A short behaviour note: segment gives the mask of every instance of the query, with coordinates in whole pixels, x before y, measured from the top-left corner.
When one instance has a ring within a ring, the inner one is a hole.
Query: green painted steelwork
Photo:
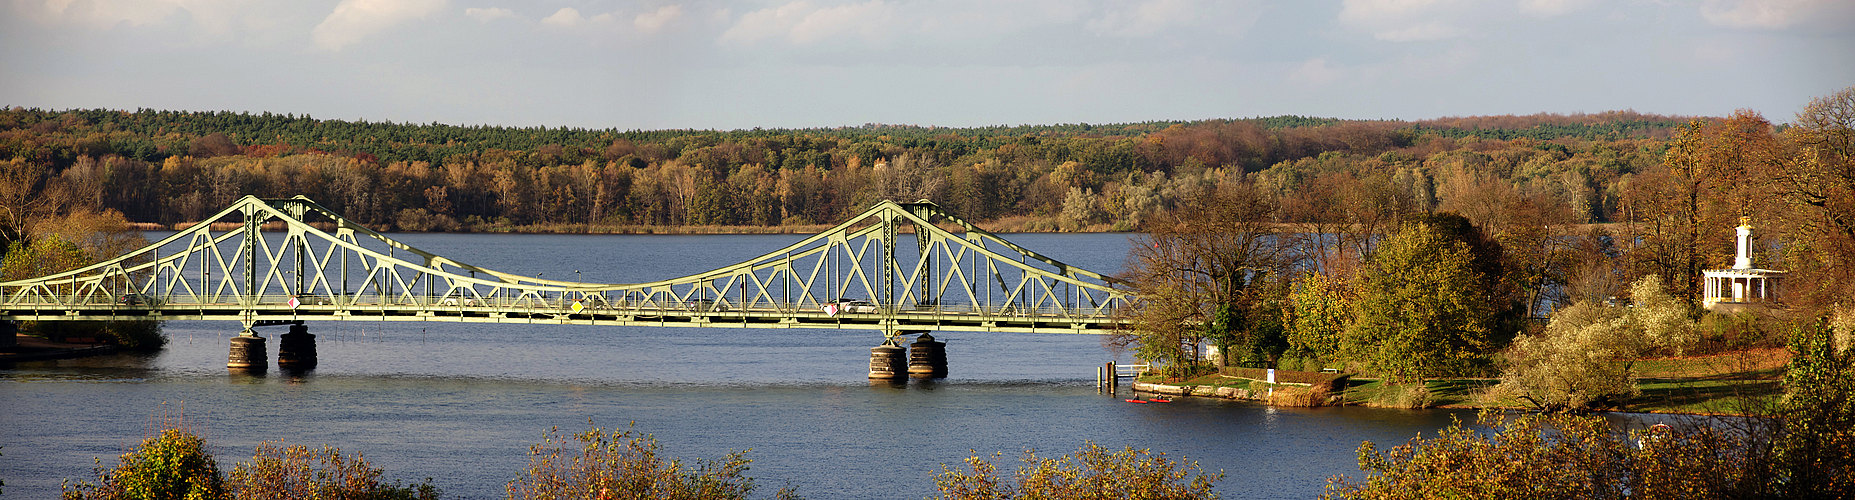
[[[835,227],[749,261],[683,277],[646,283],[608,284],[541,279],[466,264],[415,248],[359,225],[306,198],[262,199],[248,196],[203,222],[129,254],[81,269],[39,278],[0,283],[0,319],[31,321],[66,320],[239,320],[248,326],[261,322],[317,320],[374,321],[430,321],[708,327],[866,329],[888,332],[931,330],[1104,334],[1127,324],[1114,313],[1130,300],[1113,278],[1070,266],[1014,244],[924,202],[901,204],[885,201]],[[913,232],[914,252],[896,245],[906,232]],[[266,227],[283,230],[281,243],[263,235]],[[937,218],[963,230],[957,234],[934,225]]]

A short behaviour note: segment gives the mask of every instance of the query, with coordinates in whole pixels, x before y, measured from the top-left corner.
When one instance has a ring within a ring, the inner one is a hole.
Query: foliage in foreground
[[[229,482],[233,499],[311,499],[428,500],[440,497],[437,488],[428,481],[411,487],[404,487],[382,481],[383,470],[374,468],[358,452],[351,458],[343,456],[339,449],[331,446],[314,449],[301,445],[263,443],[258,446],[250,463],[239,463],[233,469]]]
[[[439,498],[439,491],[428,481],[413,487],[403,487],[381,481],[382,470],[373,468],[359,453],[348,459],[334,446],[315,450],[299,445],[263,444],[258,447],[252,461],[237,463],[229,479],[222,474],[212,456],[204,450],[204,439],[177,425],[170,425],[156,436],[145,440],[138,449],[122,455],[120,463],[114,470],[104,470],[98,466],[98,482],[66,483],[61,497],[68,500],[212,500],[331,499],[354,500],[427,500]]]
[[[1361,483],[1344,476],[1333,477],[1323,498],[1352,500],[1442,498],[1565,498],[1594,499],[1633,498],[1743,498],[1750,486],[1744,461],[1751,458],[1739,452],[1747,442],[1709,426],[1657,427],[1624,435],[1601,417],[1564,414],[1544,414],[1513,417],[1487,410],[1479,416],[1478,425],[1494,432],[1480,432],[1457,421],[1434,438],[1418,439],[1380,453],[1370,441],[1360,446],[1360,468],[1370,473]]]
[[[751,461],[742,451],[731,452],[719,460],[699,460],[692,469],[679,459],[667,459],[659,454],[659,446],[654,437],[628,429],[608,431],[593,425],[589,430],[573,435],[571,441],[558,433],[558,429],[550,429],[543,442],[531,447],[529,466],[519,478],[508,484],[510,499],[554,499],[577,498],[619,499],[746,499],[755,488],[753,479],[745,474]],[[791,497],[791,491],[781,490],[777,496]]]
[[[1831,327],[1819,323],[1798,330],[1792,337],[1793,359],[1785,380],[1786,394],[1781,402],[1750,417],[1718,417],[1622,434],[1601,417],[1564,414],[1529,415],[1511,418],[1491,411],[1482,413],[1479,423],[1487,432],[1465,427],[1459,422],[1432,438],[1418,438],[1381,454],[1370,441],[1360,447],[1360,468],[1369,474],[1361,482],[1342,476],[1331,479],[1325,499],[1475,498],[1855,498],[1855,424],[1855,351],[1836,348]]]
[[[204,450],[204,439],[182,428],[170,427],[161,431],[157,436],[144,440],[139,448],[121,456],[119,465],[114,470],[105,470],[98,464],[98,481],[64,485],[62,497],[68,500],[140,499],[151,500],[205,500],[227,498],[224,480],[212,456]]]
[[[1205,474],[1194,461],[1168,459],[1165,454],[1130,448],[1120,451],[1111,451],[1093,443],[1086,443],[1076,454],[1050,458],[1040,457],[1028,450],[1022,460],[1023,464],[1010,476],[1001,478],[996,461],[1003,459],[999,453],[988,459],[976,456],[967,459],[965,471],[944,467],[935,479],[941,499],[956,500],[1005,499],[1085,499],[1108,498],[1139,499],[1214,499],[1213,484],[1224,477],[1223,473]]]

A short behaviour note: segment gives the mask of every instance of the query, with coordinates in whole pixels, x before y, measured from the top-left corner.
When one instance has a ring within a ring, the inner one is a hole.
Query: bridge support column
[[[907,353],[905,348],[897,344],[895,340],[891,339],[878,346],[871,349],[869,379],[874,380],[892,380],[903,379],[907,377]]]
[[[268,363],[265,339],[256,335],[252,330],[246,329],[238,336],[232,338],[230,342],[230,350],[227,366],[230,370],[242,372],[261,373],[267,370]]]
[[[946,343],[936,340],[929,332],[922,332],[910,345],[910,358],[908,366],[908,375],[912,378],[943,378],[947,376],[947,361],[944,347]]]
[[[287,372],[302,372],[312,370],[317,366],[317,354],[315,342],[315,335],[308,333],[307,325],[299,324],[289,326],[289,332],[279,337],[279,349],[277,357],[278,368]]]

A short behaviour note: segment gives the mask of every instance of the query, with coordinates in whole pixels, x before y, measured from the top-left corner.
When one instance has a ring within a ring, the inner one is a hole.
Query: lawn
[[[1773,402],[1782,392],[1781,379],[1791,354],[1783,348],[1765,348],[1713,355],[1641,359],[1634,365],[1641,394],[1618,402],[1613,410],[1631,412],[1709,414],[1749,414]],[[1524,402],[1515,400],[1489,400],[1483,394],[1500,381],[1494,378],[1456,378],[1425,380],[1429,406],[1445,408],[1528,408]],[[1391,386],[1378,379],[1351,378],[1344,382],[1344,404],[1378,406],[1399,399]],[[1166,381],[1156,375],[1141,377],[1139,381],[1185,386],[1249,387],[1260,382],[1262,369],[1234,369],[1244,376],[1210,373],[1182,380]],[[1278,371],[1278,382],[1302,382],[1295,377],[1328,378],[1336,374]]]

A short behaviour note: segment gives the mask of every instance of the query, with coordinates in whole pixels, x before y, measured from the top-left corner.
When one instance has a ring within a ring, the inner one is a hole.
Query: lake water
[[[1349,408],[1291,409],[1190,397],[1171,404],[1130,404],[1093,388],[1094,368],[1109,360],[1132,361],[1103,347],[1098,336],[935,332],[947,344],[950,378],[898,387],[867,383],[868,349],[881,341],[879,333],[863,331],[647,328],[352,321],[308,323],[318,338],[320,367],[307,377],[231,375],[224,368],[229,338],[240,328],[235,322],[168,322],[169,348],[155,356],[118,356],[24,364],[0,372],[0,474],[9,498],[55,498],[61,480],[93,478],[94,458],[108,465],[150,433],[159,414],[184,410],[186,423],[204,436],[226,470],[263,440],[329,446],[362,453],[392,479],[410,482],[429,477],[452,498],[498,498],[526,464],[526,452],[550,426],[572,433],[593,424],[651,432],[673,457],[717,458],[732,450],[750,450],[751,474],[765,494],[786,485],[808,498],[922,498],[934,494],[933,474],[974,454],[1005,453],[1009,462],[1029,448],[1050,455],[1072,452],[1089,440],[1113,448],[1131,446],[1196,460],[1204,470],[1229,472],[1217,489],[1228,498],[1306,498],[1318,495],[1333,473],[1357,474],[1355,450],[1363,439],[1392,445],[1447,425],[1452,415],[1472,420],[1470,413]],[[423,249],[481,266],[547,278],[634,283],[674,277],[744,260],[803,238],[797,235],[699,236],[407,235],[395,236]],[[1006,238],[1082,268],[1112,273],[1121,270],[1130,236],[1027,234]],[[281,329],[266,328],[272,360]]]

